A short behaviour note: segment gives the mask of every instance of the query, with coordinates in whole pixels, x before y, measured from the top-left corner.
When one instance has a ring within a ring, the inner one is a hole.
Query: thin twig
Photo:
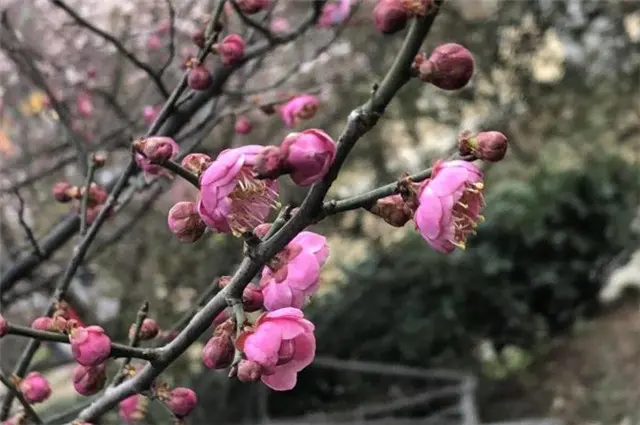
[[[80,219],[81,217],[80,233],[81,237],[85,235],[87,230],[87,212],[89,203],[90,195],[90,188],[93,181],[94,177],[97,167],[92,155],[91,159],[89,161],[89,166],[85,180],[84,185],[84,192],[81,200]]]
[[[117,50],[136,66],[145,72],[149,76],[165,99],[169,98],[169,93],[159,75],[147,64],[139,60],[134,54],[124,47],[117,38],[95,26],[83,18],[68,5],[61,0],[51,0],[52,4],[62,9],[81,26],[86,28],[95,34],[103,38],[113,45]]]
[[[173,5],[172,0],[165,0],[169,13],[169,54],[167,59],[163,65],[158,72],[159,76],[162,76],[168,67],[172,62],[175,55],[175,9]]]
[[[14,193],[17,198],[19,202],[18,215],[18,220],[26,235],[28,240],[32,247],[33,251],[38,257],[43,258],[44,256],[31,227],[27,223],[24,217],[25,209],[25,202],[18,189],[15,189]]]
[[[148,301],[145,301],[142,305],[138,312],[136,317],[136,321],[134,325],[133,332],[129,337],[129,345],[136,348],[139,343],[140,332],[145,319],[147,318],[149,307]],[[127,356],[123,361],[118,371],[114,377],[110,387],[114,387],[121,383],[124,378],[124,374],[128,366],[131,362],[132,358]]]

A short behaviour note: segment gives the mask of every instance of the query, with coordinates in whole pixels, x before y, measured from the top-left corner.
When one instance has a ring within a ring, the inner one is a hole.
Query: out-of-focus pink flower
[[[76,361],[82,365],[87,366],[96,366],[104,362],[109,356],[111,352],[111,339],[105,334],[104,329],[98,326],[90,326],[88,327],[79,327],[72,330],[69,335],[73,356]]]
[[[303,186],[307,186],[322,180],[332,164],[335,157],[336,145],[332,138],[322,130],[316,129],[309,129],[299,133],[293,133],[287,136],[281,145],[284,161],[285,168],[289,170],[292,180],[298,185]]]
[[[77,110],[80,115],[84,117],[91,117],[94,112],[94,107],[93,102],[91,97],[88,93],[84,92],[80,92],[76,98],[76,104]]]
[[[409,11],[405,8],[403,0],[379,0],[373,11],[373,17],[374,23],[377,29],[384,34],[392,34],[404,29],[410,16]]]
[[[181,242],[188,243],[194,242],[201,238],[206,229],[206,225],[199,215],[197,207],[195,203],[186,201],[182,201],[175,204],[169,211],[167,220],[169,229]]]
[[[261,366],[261,379],[264,384],[277,391],[286,391],[294,388],[297,381],[297,373],[307,367],[314,360],[316,345],[313,324],[305,318],[301,310],[294,308],[285,308],[266,313],[259,317],[253,330],[243,332],[236,341],[237,348],[241,350],[246,356],[247,360],[257,363]]]
[[[30,372],[20,383],[19,386],[20,391],[23,395],[26,401],[32,404],[44,402],[51,394],[51,389],[48,381],[38,372]]]
[[[7,334],[8,330],[8,323],[6,319],[0,314],[0,337],[2,337]]]
[[[351,7],[351,0],[340,0],[340,4],[332,3],[326,3],[323,9],[317,25],[324,28],[329,28],[339,24],[343,22],[349,15]]]
[[[282,17],[275,17],[271,20],[270,27],[270,31],[276,34],[284,33],[285,32],[289,31],[290,27],[289,21],[286,18]]]
[[[147,50],[152,51],[160,49],[163,45],[163,44],[162,40],[160,36],[156,34],[151,34],[147,40]]]
[[[251,230],[258,225],[264,222],[272,207],[276,205],[276,201],[278,194],[278,184],[276,180],[260,180],[256,178],[252,170],[257,155],[264,147],[260,145],[248,145],[243,147],[225,150],[219,154],[215,161],[205,170],[200,179],[201,190],[198,205],[198,211],[204,222],[214,231],[238,235]]]
[[[264,308],[271,311],[287,307],[301,308],[308,297],[316,293],[319,288],[320,268],[326,262],[329,252],[325,237],[312,232],[305,231],[298,234],[276,258],[274,264],[263,269],[262,276],[260,283],[264,299]]]
[[[54,317],[49,317],[45,316],[36,318],[31,324],[31,328],[43,331],[54,332],[61,332],[66,329],[67,320],[63,317],[58,315]]]
[[[127,398],[126,398],[119,403],[119,414],[122,420],[128,424],[132,424],[143,419],[147,412],[148,398],[140,394],[135,394]]]
[[[223,63],[228,66],[237,64],[243,58],[245,49],[245,41],[239,34],[230,34],[224,38],[217,46],[217,50],[221,57]]]
[[[485,204],[482,193],[484,187],[482,171],[472,163],[460,160],[444,162],[439,162],[434,165],[431,178],[422,183],[419,190],[418,197],[419,205],[414,214],[414,220],[420,233],[435,250],[442,253],[451,253],[457,247],[464,249],[466,241],[468,235],[474,232],[478,222],[483,219],[480,213]]]
[[[179,151],[179,146],[172,138],[166,137],[156,136],[138,140],[135,142],[138,153],[135,156],[136,164],[143,170],[146,175],[152,175],[168,174],[169,172],[159,165],[152,164],[152,160],[160,160],[171,159],[178,155]]]
[[[294,127],[298,122],[298,121],[312,118],[316,113],[319,107],[319,100],[315,95],[305,94],[304,95],[296,96],[280,107],[279,112],[281,118],[287,127]]]
[[[73,371],[72,380],[74,389],[80,394],[84,396],[91,396],[102,390],[106,382],[106,364],[102,363],[93,367],[89,367],[81,365],[77,365]]]
[[[97,70],[95,66],[89,66],[87,69],[87,77],[90,79],[92,79],[96,77],[97,75]]]
[[[143,114],[144,122],[146,126],[150,126],[155,120],[160,110],[161,109],[156,106],[149,105],[145,106],[143,110]]]
[[[235,124],[235,129],[236,133],[244,135],[248,134],[252,131],[253,127],[252,123],[251,123],[247,117],[242,115],[242,116],[237,117]]]
[[[195,392],[189,388],[177,387],[170,391],[166,400],[165,403],[169,409],[176,417],[181,418],[188,416],[195,407],[197,403],[197,396]]]
[[[7,419],[6,421],[2,422],[2,425],[24,425],[25,421],[26,415],[24,411],[22,411]]]
[[[74,192],[71,191],[72,187],[67,181],[61,181],[63,182],[58,182],[54,184],[52,190],[54,198],[57,202],[64,203],[68,203],[74,199]]]
[[[259,12],[269,7],[271,0],[238,0],[237,4],[242,13],[247,15],[251,15]]]

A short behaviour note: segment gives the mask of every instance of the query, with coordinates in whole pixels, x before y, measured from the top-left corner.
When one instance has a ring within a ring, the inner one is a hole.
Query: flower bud
[[[124,421],[128,424],[132,424],[141,420],[147,415],[148,398],[140,394],[135,394],[127,398],[126,398],[119,403],[119,415],[123,421]]]
[[[222,60],[223,64],[230,66],[237,64],[244,56],[245,42],[241,36],[236,34],[230,34],[223,39],[217,46],[217,50]]]
[[[67,329],[67,320],[62,316],[58,315],[53,317],[49,317],[45,316],[36,318],[31,324],[31,328],[38,330],[52,332],[62,332]]]
[[[411,219],[413,215],[412,211],[406,203],[400,193],[377,200],[375,204],[368,210],[379,217],[389,224],[395,227],[402,227]]]
[[[199,65],[190,70],[188,77],[188,85],[191,89],[200,91],[205,90],[209,88],[212,82],[212,77],[208,70],[202,65]]]
[[[79,327],[71,330],[69,337],[71,345],[73,357],[80,364],[86,366],[96,366],[104,362],[109,356],[111,352],[111,339],[105,334],[104,329],[98,326],[90,326],[88,327]]]
[[[463,88],[470,80],[474,72],[475,64],[472,54],[464,46],[454,43],[448,43],[439,46],[432,52],[428,59],[424,60],[424,55],[419,55],[414,59],[413,70],[421,80],[430,83],[439,88],[445,90],[457,90]]]
[[[508,141],[506,137],[502,132],[495,131],[482,132],[473,137],[470,132],[466,131],[460,134],[458,138],[459,146],[459,151],[461,155],[473,154],[477,158],[489,162],[498,162],[502,160],[506,154],[508,146]]]
[[[246,116],[239,116],[236,121],[235,124],[235,132],[239,134],[245,135],[250,133],[252,131],[253,127],[252,123],[249,120]]]
[[[375,7],[373,11],[373,15],[374,23],[377,29],[384,34],[393,34],[402,30],[406,27],[407,22],[409,18],[409,13],[404,6],[402,0],[380,0]]]
[[[95,66],[89,66],[87,69],[87,77],[90,79],[92,79],[96,77],[97,75],[97,68],[96,70]]]
[[[5,336],[8,332],[8,323],[6,319],[0,314],[0,337],[1,337]]]
[[[138,333],[138,339],[141,341],[150,340],[154,338],[158,335],[159,331],[159,327],[157,323],[154,319],[150,318],[145,318],[142,323]],[[132,324],[129,330],[129,339],[133,338],[133,335],[135,331],[135,324]]]
[[[203,348],[202,355],[203,362],[206,367],[212,369],[224,369],[230,365],[234,356],[234,347],[231,339],[228,334],[223,334],[212,337]]]
[[[89,189],[88,200],[90,206],[101,205],[105,203],[108,197],[108,193],[96,183],[91,183]],[[83,197],[85,193],[86,189],[84,187],[80,189],[80,196]]]
[[[67,182],[58,182],[54,184],[52,191],[54,198],[57,202],[63,203],[67,203],[74,199],[74,194],[72,190],[72,186]]]
[[[271,0],[239,0],[236,2],[241,12],[247,15],[255,14],[269,7]]]
[[[285,160],[282,149],[277,146],[267,146],[260,151],[256,157],[253,169],[256,177],[263,179],[274,179],[286,173],[284,160]]]
[[[179,148],[178,148],[176,143],[171,137],[156,136],[145,138],[140,138],[134,141],[133,145],[136,150],[144,156],[144,158],[153,163],[160,163],[171,160],[177,153]]]
[[[197,396],[195,392],[189,388],[179,387],[170,391],[165,402],[166,405],[169,409],[176,417],[181,418],[188,416],[195,407],[197,403]]]
[[[290,29],[290,25],[287,19],[283,17],[274,17],[270,23],[269,27],[270,31],[276,34],[278,34],[286,32]]]
[[[92,160],[93,164],[96,168],[101,168],[105,165],[107,158],[106,154],[103,152],[97,152],[92,156]]]
[[[260,289],[253,284],[249,284],[243,291],[242,298],[243,303],[243,307],[246,312],[253,312],[261,310],[263,307],[264,298],[262,293]]]
[[[250,382],[254,382],[258,381],[261,377],[262,373],[262,369],[260,365],[253,361],[244,359],[239,362],[238,366],[237,373],[238,380],[245,383]]]
[[[318,129],[311,129],[298,133],[293,133],[286,137],[281,146],[284,157],[284,161],[285,167],[289,172],[293,181],[298,185],[303,186],[307,186],[322,180],[326,174],[334,160],[336,148],[335,143],[331,137],[323,131]]]
[[[405,9],[411,15],[424,16],[430,11],[433,4],[433,0],[402,0],[402,3]]]
[[[229,313],[225,310],[224,310],[218,314],[214,319],[212,323],[212,326],[216,327],[223,323],[230,318]]]
[[[146,126],[149,126],[154,122],[160,111],[160,109],[154,106],[150,105],[146,105],[143,109],[143,114],[144,122]]]
[[[190,172],[199,176],[209,167],[214,160],[208,155],[200,153],[192,153],[184,157],[181,163],[181,166]]]
[[[76,101],[76,105],[79,115],[86,117],[91,117],[94,112],[94,108],[92,100],[90,95],[86,92],[82,92],[77,95]]]
[[[107,378],[106,373],[106,364],[102,363],[93,367],[89,367],[81,365],[77,365],[73,371],[72,380],[74,389],[81,395],[86,396],[90,396],[96,394],[104,387]]]
[[[175,204],[169,211],[167,221],[170,231],[177,237],[179,241],[186,243],[191,243],[200,239],[206,230],[206,226],[198,213],[197,206],[194,202],[181,201]]]
[[[51,389],[47,380],[38,372],[30,372],[20,383],[19,386],[20,391],[27,402],[32,404],[44,402],[51,394]]]
[[[204,48],[206,40],[205,39],[205,34],[203,30],[198,30],[192,34],[191,38],[194,44],[201,49]]]

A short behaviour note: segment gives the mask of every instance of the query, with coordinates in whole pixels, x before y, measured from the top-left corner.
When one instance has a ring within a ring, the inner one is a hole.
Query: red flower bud
[[[208,70],[202,65],[199,65],[190,70],[188,77],[188,85],[191,89],[200,91],[205,90],[209,88],[212,82],[212,77]]]
[[[401,195],[397,194],[377,200],[375,204],[369,209],[370,212],[379,217],[389,224],[395,227],[402,227],[412,218],[413,214],[411,210],[407,205]]]
[[[223,333],[223,334],[212,337],[203,348],[202,355],[203,362],[206,367],[212,369],[223,369],[229,366],[233,360],[234,352],[234,348],[233,343],[228,334]]]
[[[176,417],[181,418],[188,416],[195,407],[197,403],[197,396],[195,392],[189,388],[179,387],[170,391],[165,402],[165,403],[169,409]]]
[[[196,204],[192,202],[183,201],[176,204],[169,210],[167,222],[170,230],[181,242],[188,243],[194,242],[201,238],[207,228],[198,213]]]
[[[255,14],[269,7],[271,0],[237,0],[237,4],[242,13],[249,15]]]
[[[247,117],[243,116],[239,116],[236,121],[235,125],[235,129],[236,133],[244,135],[248,134],[252,131],[253,127],[252,123],[251,123]]]
[[[392,34],[400,31],[405,28],[409,17],[409,13],[403,4],[403,0],[380,0],[375,7],[373,11],[373,17],[376,28],[384,34]]]
[[[212,323],[212,326],[216,327],[223,323],[230,318],[229,313],[225,310],[222,311],[222,312],[217,315],[214,319]]]
[[[252,312],[260,310],[263,308],[264,297],[260,289],[256,286],[250,283],[243,291],[242,298],[244,310],[247,312]]]
[[[474,136],[468,131],[463,131],[458,137],[459,149],[460,155],[473,155],[477,158],[489,162],[498,162],[502,160],[506,154],[508,146],[508,141],[505,135],[501,132],[495,131],[482,132]]]
[[[93,367],[89,367],[81,365],[77,365],[73,371],[72,380],[74,388],[78,393],[84,396],[91,396],[102,390],[106,382],[106,364],[103,363]]]
[[[247,360],[241,360],[238,365],[237,375],[238,379],[242,382],[253,382],[257,381],[261,378],[262,372],[262,367],[257,363],[253,361]]]
[[[59,182],[55,183],[52,190],[54,198],[57,202],[63,203],[67,203],[74,199],[74,194],[72,190],[72,186],[67,182]]]
[[[159,327],[157,323],[154,319],[150,318],[145,318],[143,321],[138,334],[138,337],[140,341],[150,340],[154,338],[158,335],[159,331]],[[129,339],[133,338],[133,334],[135,331],[135,324],[132,324],[129,330]]]
[[[200,176],[213,161],[213,159],[208,155],[200,153],[192,153],[184,157],[181,163],[181,166],[192,173]]]
[[[263,179],[274,179],[285,173],[284,164],[285,157],[281,148],[277,146],[267,146],[257,155],[253,169],[256,176]]]
[[[89,190],[88,198],[89,202],[89,206],[101,205],[105,203],[108,197],[108,193],[96,183],[91,183]],[[86,189],[81,187],[80,192],[80,197],[84,196]]]
[[[437,47],[428,59],[424,61],[424,56],[419,55],[414,61],[413,69],[421,80],[430,83],[439,88],[445,90],[457,90],[463,88],[470,80],[474,72],[475,64],[472,54],[464,47],[455,43],[448,43]]]
[[[96,77],[97,75],[97,69],[93,66],[89,66],[87,69],[87,77],[90,79],[92,79]]]
[[[245,41],[239,34],[230,34],[221,41],[217,47],[217,51],[221,57],[223,64],[228,65],[235,65],[244,57]]]
[[[109,357],[111,350],[111,341],[102,328],[98,326],[91,326],[87,327],[79,327],[71,330],[69,338],[71,343],[72,353],[76,361],[82,365],[87,366],[96,366],[102,363]]]
[[[143,155],[146,160],[152,163],[161,163],[171,159],[179,152],[179,147],[173,139],[169,137],[157,136],[145,138],[140,138],[134,141],[133,145],[136,150]]]

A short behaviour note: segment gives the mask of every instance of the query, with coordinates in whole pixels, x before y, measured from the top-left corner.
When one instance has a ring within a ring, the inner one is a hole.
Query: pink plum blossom
[[[270,31],[277,34],[286,32],[290,29],[290,25],[288,20],[286,18],[282,17],[274,17],[271,22],[270,25]]]
[[[197,396],[195,392],[189,388],[179,387],[170,391],[166,400],[165,403],[172,413],[179,418],[182,418],[189,415],[189,414],[195,407],[197,403]]]
[[[169,211],[167,221],[169,229],[176,237],[180,241],[184,243],[191,243],[196,241],[202,237],[206,229],[206,225],[198,213],[197,205],[193,202],[186,201],[182,201],[175,204]]]
[[[252,170],[255,163],[256,157],[264,147],[260,145],[248,145],[243,147],[225,150],[219,154],[215,161],[204,171],[200,178],[201,190],[198,205],[198,212],[205,223],[213,230],[217,232],[238,235],[251,230],[265,221],[272,207],[276,205],[276,199],[278,195],[278,185],[276,180],[265,179],[261,180],[256,178]]]
[[[132,424],[143,419],[147,412],[148,398],[140,394],[135,394],[127,398],[126,398],[119,403],[119,415],[123,421],[124,421],[128,424]]]
[[[313,117],[319,108],[319,100],[315,95],[307,94],[296,96],[280,107],[279,112],[281,118],[287,127],[292,128],[297,124],[299,120],[309,119]]]
[[[148,105],[143,108],[143,114],[144,122],[146,126],[150,126],[155,120],[160,110],[157,106]]]
[[[323,131],[318,129],[311,129],[298,133],[293,133],[286,137],[281,146],[282,154],[284,158],[284,167],[288,169],[292,179],[297,185],[303,186],[307,186],[322,180],[332,164],[335,157],[336,147],[335,143],[331,137]]]
[[[104,329],[98,326],[91,326],[87,327],[80,327],[72,329],[69,336],[74,359],[83,366],[96,366],[104,362],[109,356],[111,352],[111,339],[105,334]]]
[[[316,293],[319,288],[320,274],[320,268],[327,260],[329,252],[325,237],[312,232],[304,231],[297,235],[287,246],[283,251],[276,256],[276,264],[263,268],[262,277],[260,283],[264,299],[264,309],[271,311],[287,307],[301,308],[308,297]]]
[[[417,228],[426,241],[437,251],[443,253],[450,253],[457,247],[464,249],[466,241],[468,235],[474,232],[478,222],[483,219],[480,213],[484,205],[484,199],[482,193],[484,187],[482,171],[472,163],[460,160],[444,162],[439,162],[434,165],[431,178],[421,184],[418,195],[419,204],[414,215],[414,220]]]
[[[238,338],[236,344],[250,362],[254,362],[261,366],[261,379],[264,384],[277,391],[285,391],[293,389],[296,385],[298,372],[307,367],[315,358],[316,343],[313,324],[305,318],[303,312],[296,308],[284,308],[263,314],[258,319],[253,330],[243,332]],[[256,375],[254,370],[251,375]]]
[[[105,362],[93,367],[89,367],[81,365],[77,365],[73,371],[72,380],[74,389],[81,395],[86,396],[90,396],[95,394],[103,388],[106,382],[106,366]]]
[[[94,106],[90,95],[86,92],[82,92],[77,95],[76,101],[76,106],[79,114],[84,117],[92,117],[94,110]]]
[[[32,404],[44,402],[51,394],[51,389],[48,381],[38,372],[35,371],[28,374],[20,383],[19,388],[26,401]]]
[[[332,3],[326,3],[323,9],[317,25],[324,28],[329,28],[339,24],[343,22],[349,15],[351,7],[351,0],[340,0],[340,4]]]
[[[235,132],[239,134],[245,135],[250,133],[252,131],[253,127],[253,126],[250,120],[245,116],[240,116],[236,118],[235,127]]]

